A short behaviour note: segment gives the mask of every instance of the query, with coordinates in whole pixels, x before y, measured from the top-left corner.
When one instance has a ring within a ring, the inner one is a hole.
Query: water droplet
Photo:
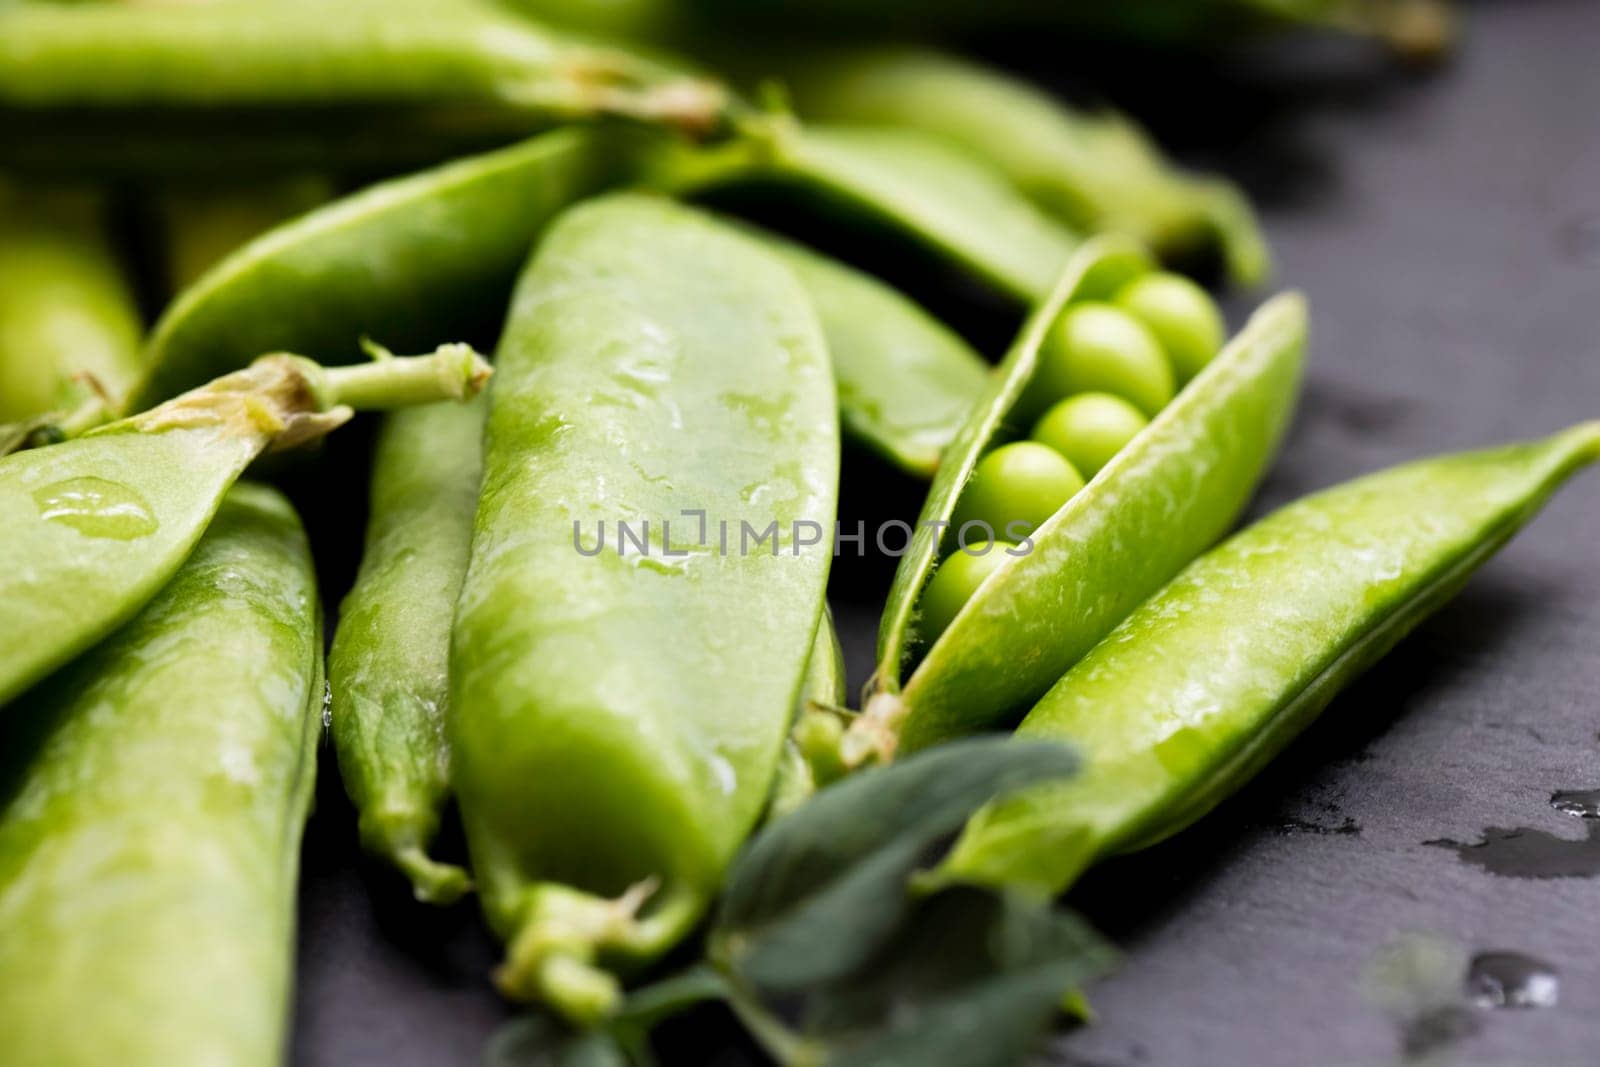
[[[1572,840],[1532,827],[1503,828],[1493,827],[1485,828],[1482,841],[1470,843],[1446,839],[1429,840],[1423,844],[1452,849],[1463,862],[1502,876],[1534,879],[1576,877],[1594,877],[1600,874],[1600,820],[1586,821],[1588,832],[1585,838]]]
[[[321,714],[322,725],[324,732],[331,730],[332,720],[332,709],[333,701],[330,682],[324,679]]]
[[[1559,973],[1553,966],[1535,958],[1514,952],[1496,951],[1476,954],[1472,959],[1466,979],[1466,994],[1476,1007],[1488,1009],[1524,1009],[1550,1007],[1558,1003],[1559,995]]]
[[[1556,810],[1575,817],[1587,819],[1600,819],[1600,789],[1594,790],[1564,790],[1553,793],[1550,798],[1550,805]]]
[[[85,536],[131,540],[154,533],[159,525],[148,505],[136,492],[122,484],[94,476],[83,476],[57,482],[34,491],[34,499],[42,519],[69,526]]]

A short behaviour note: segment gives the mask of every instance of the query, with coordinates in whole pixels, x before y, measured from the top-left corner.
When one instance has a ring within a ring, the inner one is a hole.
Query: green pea
[[[1114,461],[1053,516],[1045,532],[1035,531],[1031,550],[994,575],[977,594],[983,603],[959,614],[937,641],[920,649],[915,641],[921,595],[939,560],[941,533],[962,509],[976,469],[997,441],[1036,420],[1021,415],[1026,395],[1046,358],[1042,348],[1065,307],[1111,295],[1152,266],[1146,252],[1122,239],[1103,237],[1090,241],[1069,266],[1052,295],[1035,309],[943,458],[895,576],[880,624],[874,686],[845,740],[845,758],[853,764],[1015,721],[1123,618],[1226,532],[1247,502],[1278,444],[1296,402],[1303,367],[1306,327],[1305,301],[1296,294],[1281,294],[1259,309],[1208,370],[1133,438]]]
[[[1021,540],[1042,524],[1084,486],[1084,479],[1068,460],[1059,453],[1041,444],[1025,441],[1004,445],[991,451],[978,464],[961,497],[951,526],[958,531],[970,523],[986,524],[985,537],[1002,536]]]
[[[1600,422],[1590,422],[1542,440],[1419,461],[1357,479],[1285,506],[1198,559],[1062,677],[1024,718],[1018,737],[1068,740],[1085,755],[1084,774],[1070,782],[1001,801],[971,823],[945,867],[948,878],[1058,893],[1095,859],[1158,841],[1201,817],[1250,778],[1317,716],[1342,686],[1368,668],[1457,590],[1575,472],[1600,459]]]
[[[352,408],[382,408],[471,396],[488,380],[488,365],[466,346],[449,346],[432,356],[388,359],[361,366],[326,369],[296,356],[274,355],[156,408],[64,442],[0,458],[0,527],[6,531],[7,566],[0,568],[0,648],[0,705],[103,637],[139,610],[175,572],[206,528],[228,488],[264,449],[312,440],[350,418]]]
[[[480,479],[484,397],[469,404],[431,404],[386,416],[375,448],[366,545],[355,584],[342,603],[330,654],[331,731],[342,779],[357,813],[361,841],[368,850],[391,861],[410,878],[419,900],[449,904],[469,887],[465,871],[429,858],[427,851],[449,790],[449,750],[443,736],[448,694],[448,649],[454,608],[464,575]]]
[[[18,423],[49,413],[72,409],[103,394],[119,402],[141,374],[141,324],[130,282],[111,245],[97,199],[89,195],[27,193],[0,189],[0,423]],[[80,375],[91,376],[94,385],[80,379]]]
[[[941,635],[986,578],[1013,557],[1007,554],[1016,548],[1014,543],[1003,541],[972,542],[965,548],[958,548],[940,564],[923,593],[920,603],[923,636],[925,641],[932,643]]]
[[[1219,309],[1208,293],[1189,278],[1166,272],[1153,272],[1130,282],[1117,293],[1115,302],[1144,324],[1157,337],[1181,384],[1191,380],[1218,354],[1225,339],[1225,325]]]
[[[1068,307],[1054,324],[1041,350],[1038,371],[1030,385],[1025,407],[1041,411],[1056,400],[1081,392],[1108,392],[1126,399],[1151,418],[1170,402],[1176,392],[1172,369],[1155,335],[1128,312],[1109,304],[1086,300]]]
[[[1051,448],[1065,457],[1086,476],[1092,478],[1148,425],[1148,420],[1131,404],[1122,398],[1106,393],[1082,393],[1059,402],[1036,424],[1031,434],[1032,439]]]
[[[108,1050],[127,1063],[275,1065],[286,1058],[299,845],[312,794],[323,698],[317,592],[305,534],[288,502],[268,488],[240,484],[228,493],[192,554],[136,617],[93,651],[10,704],[0,767],[0,890],[6,933],[0,940],[0,1060],[8,1064],[77,1067],[106,1063]]]
[[[732,857],[767,805],[816,632],[831,554],[839,447],[836,401],[821,327],[794,275],[759,242],[694,210],[654,196],[616,195],[589,200],[556,220],[519,281],[500,345],[486,437],[483,486],[452,637],[449,725],[457,797],[486,919],[508,948],[496,982],[513,999],[544,1001],[575,1020],[592,1021],[613,1008],[621,991],[609,968],[637,968],[666,952],[703,917]]]

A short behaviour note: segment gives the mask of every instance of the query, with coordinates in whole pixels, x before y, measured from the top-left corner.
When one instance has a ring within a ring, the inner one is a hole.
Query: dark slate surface
[[[1122,970],[1092,990],[1097,1025],[1055,1038],[1046,1060],[1060,1065],[1394,1063],[1432,1037],[1432,1062],[1570,1064],[1600,1063],[1600,881],[1583,877],[1533,879],[1494,873],[1464,859],[1505,856],[1426,845],[1433,839],[1479,842],[1486,827],[1527,828],[1519,844],[1576,871],[1600,861],[1581,845],[1585,824],[1549,807],[1551,792],[1600,785],[1600,476],[1577,482],[1454,601],[1344,697],[1260,781],[1178,840],[1095,873],[1072,900],[1127,950]],[[1472,6],[1469,33],[1453,65],[1426,75],[1377,70],[1362,56],[1325,49],[1215,67],[1091,55],[1078,67],[1185,154],[1239,174],[1262,200],[1284,283],[1310,292],[1316,334],[1303,413],[1257,510],[1375,467],[1430,452],[1533,435],[1600,413],[1600,3],[1522,1]],[[440,914],[412,906],[388,874],[355,861],[354,829],[329,762],[306,850],[294,1060],[311,1066],[468,1064],[505,1014],[485,983],[495,953],[468,907]],[[1518,950],[1560,971],[1560,1004],[1551,1008],[1406,1018],[1428,982],[1426,959],[1443,959],[1447,987],[1463,959],[1486,950]],[[850,562],[837,569],[833,593],[855,679],[865,675],[886,571]],[[719,1015],[695,1016],[669,1034],[668,1063],[757,1062]],[[914,512],[916,492],[851,469],[846,514]],[[1413,963],[1411,979],[1379,979],[1383,959]]]

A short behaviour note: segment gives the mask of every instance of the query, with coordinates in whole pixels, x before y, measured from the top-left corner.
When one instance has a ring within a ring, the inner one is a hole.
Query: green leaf
[[[803,990],[847,977],[888,942],[920,906],[908,888],[911,875],[980,807],[991,799],[1046,780],[1066,778],[1078,768],[1074,752],[1059,743],[1036,744],[989,736],[946,744],[886,767],[867,770],[830,788],[761,832],[741,854],[730,873],[722,908],[712,933],[711,956],[766,994]]]
[[[944,1067],[984,1067],[1022,1062],[1058,1012],[1064,994],[1112,967],[1115,951],[1074,914],[1053,911],[1047,902],[1034,897],[961,888],[942,891],[918,902],[915,915],[872,962],[847,981],[834,984],[809,997],[801,1013],[800,1038],[807,1046],[822,1049],[824,1062],[859,1067],[914,1067],[935,1062]]]

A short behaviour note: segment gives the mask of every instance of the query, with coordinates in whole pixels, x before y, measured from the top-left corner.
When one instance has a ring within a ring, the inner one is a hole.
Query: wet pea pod
[[[765,817],[769,821],[789,814],[844,771],[832,758],[837,752],[841,731],[839,712],[848,700],[843,651],[830,613],[826,607],[819,622],[796,705],[789,737],[785,744]]]
[[[299,843],[311,797],[323,694],[316,590],[306,539],[290,506],[271,489],[241,484],[229,492],[208,532],[165,588],[116,636],[15,703],[2,730],[0,842],[0,1058],[9,1064],[66,1067],[104,1063],[109,1048],[131,1063],[277,1064],[286,1052]]]
[[[1310,723],[1343,686],[1382,656],[1450,596],[1527,522],[1571,475],[1600,458],[1600,423],[1587,423],[1542,440],[1428,459],[1373,474],[1292,503],[1253,525],[1198,560],[1130,616],[1053,686],[1022,722],[1018,737],[1068,739],[1085,754],[1085,773],[1068,786],[1019,794],[976,817],[958,844],[940,877],[1059,892],[1087,865],[1108,854],[1154,843],[1201,817],[1251,777]]]
[[[332,735],[344,785],[358,814],[361,841],[366,849],[389,860],[410,878],[419,900],[449,904],[469,887],[462,869],[435,861],[427,853],[449,791],[449,749],[444,735],[448,690],[448,655],[452,617],[465,572],[481,473],[484,397],[470,403],[428,405],[387,415],[374,453],[369,524],[361,565],[353,588],[342,602],[329,660]]]
[[[273,229],[229,255],[179,296],[157,323],[148,346],[149,371],[137,395],[143,407],[244,365],[264,351],[297,351],[331,363],[359,359],[358,338],[377,331],[394,347],[418,348],[481,332],[500,315],[518,267],[538,233],[553,213],[619,179],[616,144],[602,130],[558,130],[514,146],[383,183],[331,203]]]
[[[502,142],[572,119],[619,116],[705,135],[727,122],[731,100],[717,84],[619,48],[588,43],[507,13],[496,4],[461,0],[444,5],[353,0],[333,9],[311,0],[269,4],[227,0],[200,5],[14,5],[0,12],[0,126],[14,131],[3,151],[22,154],[24,164],[66,158],[109,138],[124,152],[145,143],[156,160],[169,152],[168,140],[203,146],[216,134],[245,145],[282,139],[321,147],[327,156],[297,161],[321,166],[337,161],[348,135],[380,128],[390,153],[415,153],[417,142],[442,141],[447,147]]]
[[[1274,298],[1152,419],[1123,401],[1125,441],[1087,482],[1067,458],[1041,442],[1014,440],[1031,427],[1047,442],[1062,388],[1138,397],[1146,403],[1172,393],[1173,372],[1142,362],[1160,336],[1119,304],[1153,269],[1137,244],[1098,237],[1076,256],[1051,298],[1036,309],[940,466],[908,549],[901,559],[880,626],[877,670],[866,707],[845,741],[850,762],[922,747],[952,736],[1014,722],[1077,660],[1138,605],[1225,532],[1244,506],[1272,456],[1293,411],[1302,371],[1307,324],[1304,301],[1294,293]],[[1097,452],[1118,441],[1101,420],[1072,416]]]
[[[486,436],[484,477],[469,563],[453,629],[449,723],[457,798],[487,919],[509,948],[497,982],[510,998],[545,1001],[579,1022],[608,1013],[619,993],[609,969],[634,967],[665,952],[703,916],[727,863],[767,803],[822,607],[836,497],[838,450],[836,403],[821,329],[795,277],[758,242],[686,207],[640,195],[613,195],[573,208],[551,227],[519,283],[500,348]]]
[[[387,408],[474,395],[488,378],[488,365],[466,346],[448,346],[430,357],[391,358],[368,365],[327,369],[299,357],[275,355],[157,407],[66,441],[0,458],[0,525],[5,531],[8,564],[0,576],[0,706],[97,641],[138,611],[176,571],[206,528],[229,487],[261,452],[317,438],[349,418],[353,409]]]
[[[819,317],[828,347],[839,397],[841,429],[850,438],[907,472],[927,479],[935,472],[942,454],[964,422],[973,401],[984,389],[991,367],[953,331],[903,295],[872,276],[795,243],[767,234],[764,241],[782,258],[806,290]]]
[[[802,118],[912,129],[937,137],[987,163],[1012,181],[1047,214],[1079,232],[1122,232],[1143,241],[1167,259],[1186,261],[1207,253],[1219,253],[1235,283],[1258,284],[1269,271],[1269,254],[1248,203],[1237,189],[1222,180],[1185,175],[1166,161],[1145,133],[1123,116],[1108,111],[1080,112],[1022,81],[970,62],[929,50],[880,48],[804,54],[778,66]]]
[[[143,329],[131,285],[111,243],[98,197],[88,193],[48,193],[0,187],[0,424],[20,424],[52,412],[70,411],[103,395],[119,401],[131,389],[142,369],[141,336]]]

